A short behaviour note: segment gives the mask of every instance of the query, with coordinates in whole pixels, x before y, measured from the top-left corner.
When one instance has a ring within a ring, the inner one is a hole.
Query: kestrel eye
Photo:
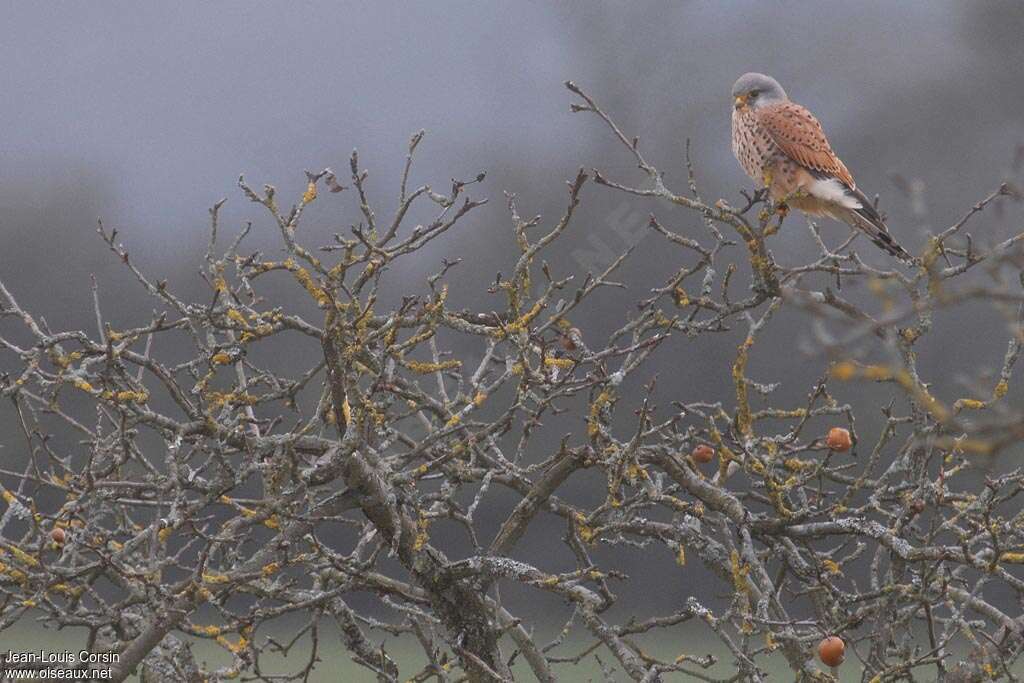
[[[749,92],[749,97],[753,99],[757,97],[758,96],[760,91],[758,90],[753,90]]]

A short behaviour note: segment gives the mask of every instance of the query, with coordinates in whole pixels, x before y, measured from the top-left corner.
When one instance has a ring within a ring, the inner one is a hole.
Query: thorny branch
[[[1024,417],[1005,402],[1024,337],[1020,234],[982,249],[963,230],[991,203],[1015,194],[1004,184],[946,230],[932,236],[913,270],[871,268],[852,251],[853,237],[830,249],[812,225],[820,256],[810,263],[785,267],[769,247],[783,220],[756,193],[737,206],[704,200],[689,160],[684,193],[672,191],[641,149],[586,92],[570,82],[574,111],[594,114],[635,160],[645,185],[581,170],[569,184],[566,209],[550,228],[521,216],[514,195],[507,198],[517,256],[491,289],[504,297],[501,311],[455,311],[448,304],[453,259],[428,281],[428,291],[387,310],[380,303],[393,266],[469,220],[486,201],[469,196],[484,175],[441,192],[408,184],[422,131],[411,138],[393,216],[375,208],[358,155],[352,153],[347,187],[329,170],[307,174],[307,191],[285,212],[273,187],[239,186],[276,224],[286,256],[277,262],[242,250],[249,226],[225,248],[219,247],[219,203],[211,209],[211,234],[203,268],[213,301],[189,302],[138,269],[115,232],[99,225],[99,235],[161,309],[134,328],[114,329],[104,318],[101,293],[95,295],[96,331],[53,331],[0,282],[1,392],[20,430],[24,469],[3,469],[6,510],[0,522],[0,629],[32,616],[53,626],[86,628],[89,648],[119,653],[115,681],[139,671],[150,680],[308,680],[322,660],[322,625],[333,623],[350,658],[378,680],[574,680],[573,667],[592,657],[609,680],[619,672],[633,680],[769,680],[767,660],[779,651],[798,680],[834,680],[813,654],[823,635],[842,636],[865,681],[1008,678],[1024,644],[1021,609],[989,601],[994,588],[1024,598],[1024,519],[1018,511],[1024,470],[1013,469],[974,491],[959,484],[979,455],[997,455],[1024,434]],[[571,320],[581,304],[623,284],[612,279],[633,253],[629,248],[600,273],[556,275],[542,257],[572,226],[590,180],[613,192],[668,202],[700,217],[701,235],[679,233],[651,214],[650,231],[679,252],[680,267],[602,341]],[[958,399],[935,395],[917,367],[914,347],[932,331],[935,311],[988,302],[1005,316],[1009,337],[997,381]],[[735,330],[746,330],[732,360],[730,403],[682,399],[659,411],[644,363],[670,339]],[[607,544],[672,555],[685,573],[696,560],[722,582],[723,604],[694,596],[657,614],[618,619],[616,585],[644,579],[603,567],[594,550]],[[772,405],[774,386],[746,375],[759,340],[783,309],[811,319],[824,372],[800,407]],[[317,251],[301,245],[297,227],[321,188],[355,197],[362,221]],[[835,386],[852,382],[878,382],[893,389],[881,432],[863,434]],[[514,584],[564,604],[566,627],[547,644],[500,588]],[[520,559],[521,541],[542,515],[557,517],[571,571]],[[695,641],[673,659],[652,655],[641,639],[698,624],[722,644],[717,656]],[[606,479],[605,502],[587,509],[563,495],[568,481],[585,469]],[[268,302],[283,274],[321,313],[312,320]],[[499,490],[517,499],[490,539],[482,533],[480,504]],[[275,344],[309,361],[298,374],[252,360],[249,350]],[[207,670],[183,643],[195,639],[213,640],[232,656],[230,665]],[[267,674],[266,662],[306,638],[312,653],[289,674]],[[388,642],[405,638],[424,650],[420,670],[401,672]],[[824,437],[820,424],[843,424],[867,458],[852,459]],[[536,435],[544,420],[568,412],[581,428],[553,442]],[[465,535],[461,557],[442,550],[430,530],[445,521]],[[863,282],[882,301],[877,311],[839,295],[848,282]],[[282,643],[275,621],[290,614],[306,624]],[[483,358],[473,363],[449,350],[468,339],[480,347]],[[189,360],[160,359],[164,339],[190,349]],[[375,595],[379,610],[361,613],[349,603],[355,593]],[[637,405],[622,387],[628,378],[647,387]],[[433,207],[430,221],[410,228],[407,219],[422,207]],[[961,277],[978,265],[987,269],[987,285]],[[717,455],[717,470],[701,465],[698,447]],[[744,276],[750,289],[734,298]]]

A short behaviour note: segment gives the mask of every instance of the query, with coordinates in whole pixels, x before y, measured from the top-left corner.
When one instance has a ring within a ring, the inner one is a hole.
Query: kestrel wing
[[[784,102],[762,107],[755,110],[758,122],[770,135],[781,151],[792,159],[806,168],[827,174],[838,179],[851,189],[856,188],[853,177],[843,163],[834,153],[817,119],[806,108],[791,102]]]

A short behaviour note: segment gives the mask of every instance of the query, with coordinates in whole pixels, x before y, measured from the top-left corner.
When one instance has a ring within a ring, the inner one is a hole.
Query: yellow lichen
[[[247,392],[234,392],[226,393],[211,391],[206,393],[206,397],[212,408],[216,408],[228,405],[253,405],[259,402],[259,397],[251,395]]]
[[[316,284],[311,275],[303,268],[296,265],[289,259],[288,263],[292,266],[288,268],[299,283],[316,301],[319,305],[324,307],[328,306],[330,302],[330,298],[324,290]]]
[[[744,436],[749,436],[751,432],[751,412],[749,403],[747,381],[744,374],[748,359],[749,349],[753,346],[754,340],[749,335],[742,344],[738,347],[736,360],[733,365],[732,374],[735,386],[737,409],[735,421],[738,432]]]
[[[583,542],[589,544],[594,540],[596,533],[587,523],[584,515],[578,512],[574,514],[574,518],[577,533]]]
[[[596,438],[600,433],[600,416],[602,409],[610,403],[612,399],[612,393],[609,391],[603,391],[598,395],[590,406],[587,431],[590,438]]]
[[[984,409],[986,405],[984,401],[973,399],[961,398],[954,403],[954,409],[961,410],[961,409],[978,410]]]
[[[879,365],[871,365],[863,368],[862,374],[866,379],[879,381],[891,379],[893,375],[891,369],[885,366]]]
[[[429,539],[428,533],[429,520],[422,516],[420,516],[417,521],[417,533],[413,545],[413,550],[418,552],[425,546]]]
[[[192,626],[199,635],[205,635],[211,637],[216,637],[221,635],[223,631],[221,627],[214,625],[208,625],[204,626]]]
[[[901,336],[908,344],[912,344],[921,336],[921,332],[916,328],[905,328],[900,331]]]
[[[930,394],[924,386],[914,380],[910,373],[906,369],[902,369],[894,375],[895,380],[921,405],[939,422],[944,422],[950,417],[950,411],[940,401]]]
[[[226,583],[230,580],[229,577],[223,574],[211,573],[202,573],[202,582],[210,584],[221,584]]]
[[[528,326],[539,314],[543,308],[543,304],[539,301],[532,306],[530,310],[509,324],[505,329],[499,328],[495,328],[489,333],[491,337],[502,338],[508,333],[514,333],[524,331]]]
[[[241,636],[237,642],[233,643],[223,636],[219,636],[215,639],[217,643],[234,654],[238,653],[245,649],[248,645],[248,641]]]
[[[248,328],[249,324],[244,315],[236,309],[232,308],[228,308],[225,312],[225,316],[229,319],[237,323],[243,327]]]
[[[1001,380],[995,387],[993,392],[993,396],[995,399],[999,399],[1005,396],[1008,391],[1008,384],[1005,380]]]
[[[784,461],[785,467],[791,471],[798,472],[808,468],[812,468],[815,467],[815,463],[795,458],[789,458]]]
[[[462,363],[460,360],[454,359],[440,362],[424,362],[408,360],[403,362],[403,365],[412,371],[421,374],[427,374],[444,370],[461,368]]]
[[[14,546],[11,546],[9,550],[12,556],[17,560],[23,564],[30,567],[35,567],[39,565],[39,561],[34,557]]]
[[[317,198],[317,188],[315,182],[310,181],[307,186],[306,190],[303,195],[302,200],[302,204],[309,204]]]
[[[857,368],[855,364],[849,361],[841,361],[833,365],[830,370],[830,374],[832,378],[841,381],[847,381],[853,379],[857,373]]]
[[[629,481],[633,482],[640,478],[647,478],[647,473],[644,468],[635,463],[630,463],[626,470],[626,476]]]
[[[49,592],[75,597],[84,591],[84,587],[79,586],[75,587],[69,585],[65,583],[57,583],[48,588]]]
[[[0,571],[8,576],[17,583],[23,585],[28,582],[28,577],[24,572],[7,566],[0,562]]]
[[[79,350],[66,355],[62,355],[55,352],[53,360],[58,367],[66,369],[69,366],[74,362],[78,360],[82,357],[82,353]]]

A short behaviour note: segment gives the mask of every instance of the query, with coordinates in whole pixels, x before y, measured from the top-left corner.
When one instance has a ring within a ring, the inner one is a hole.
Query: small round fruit
[[[850,433],[847,429],[839,427],[834,427],[829,430],[826,440],[826,443],[829,448],[838,452],[844,452],[848,450],[852,447],[852,442]]]
[[[909,506],[910,510],[916,514],[922,513],[925,509],[926,505],[925,501],[919,498],[917,498],[912,500]]]
[[[51,538],[56,544],[61,545],[66,541],[66,533],[64,529],[59,527],[55,527],[51,532]]]
[[[830,636],[823,639],[818,646],[818,651],[819,657],[824,664],[831,667],[837,667],[843,662],[845,651],[845,644],[843,640],[836,636]]]
[[[696,462],[704,464],[711,462],[714,458],[715,454],[715,450],[709,446],[704,444],[700,444],[693,450],[692,455],[693,458]]]

